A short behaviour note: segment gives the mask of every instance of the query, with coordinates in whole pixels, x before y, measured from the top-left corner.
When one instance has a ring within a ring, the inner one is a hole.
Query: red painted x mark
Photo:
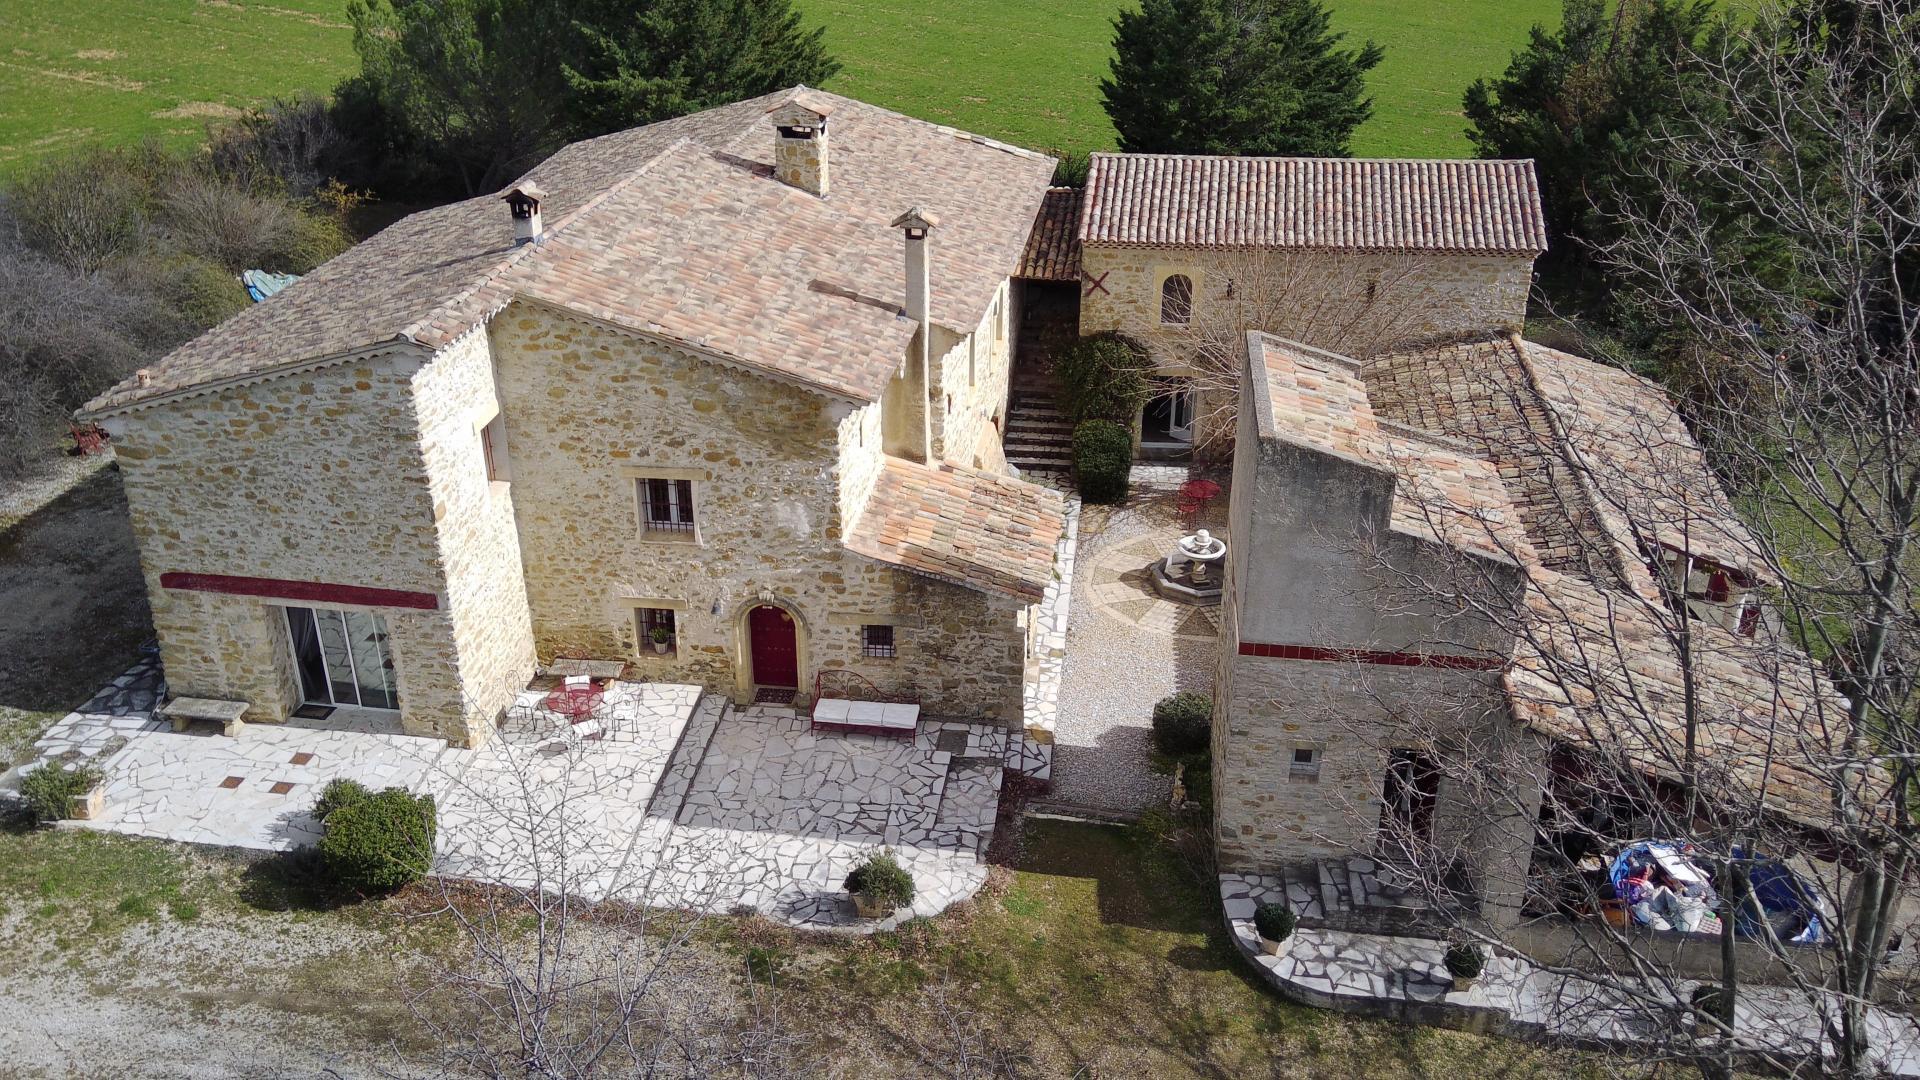
[[[1091,296],[1096,289],[1102,293],[1111,294],[1104,284],[1106,278],[1112,271],[1103,272],[1098,278],[1093,278],[1083,270],[1081,275],[1089,284],[1083,295]]]

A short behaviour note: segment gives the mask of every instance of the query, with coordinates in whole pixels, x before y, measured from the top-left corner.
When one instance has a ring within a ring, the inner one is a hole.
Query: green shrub
[[[1155,744],[1162,753],[1178,755],[1208,750],[1210,744],[1212,709],[1212,702],[1209,695],[1188,691],[1168,696],[1156,704],[1152,717],[1152,727]]]
[[[1289,907],[1283,903],[1262,903],[1256,908],[1253,919],[1257,932],[1263,939],[1271,941],[1282,941],[1291,935],[1296,927],[1296,917]]]
[[[1444,963],[1449,973],[1457,978],[1468,979],[1478,977],[1484,969],[1486,958],[1485,952],[1479,945],[1469,942],[1460,942],[1450,946],[1445,954]]]
[[[344,802],[336,801],[324,816],[319,852],[330,875],[339,886],[364,894],[388,893],[423,877],[429,868],[436,824],[435,805],[430,795],[415,796],[403,789],[391,788],[355,799],[343,789]]]
[[[1054,357],[1054,372],[1062,385],[1062,407],[1075,423],[1090,419],[1106,419],[1129,425],[1152,394],[1151,363],[1144,349],[1126,337],[1111,333],[1084,337]]]
[[[335,779],[328,783],[317,800],[311,813],[316,821],[324,821],[330,813],[344,806],[360,802],[372,797],[374,793],[362,783],[348,779]]]
[[[1076,479],[1083,501],[1095,503],[1119,503],[1126,498],[1132,459],[1132,438],[1129,429],[1106,419],[1088,419],[1078,424],[1073,433],[1073,458]]]
[[[71,803],[73,798],[86,792],[101,780],[101,774],[93,768],[63,769],[56,763],[50,762],[23,776],[19,790],[36,819],[43,822],[65,819],[71,816]]]
[[[911,874],[901,866],[891,851],[884,850],[870,856],[855,867],[846,880],[845,886],[849,892],[863,894],[895,908],[910,904],[915,894],[915,887]]]

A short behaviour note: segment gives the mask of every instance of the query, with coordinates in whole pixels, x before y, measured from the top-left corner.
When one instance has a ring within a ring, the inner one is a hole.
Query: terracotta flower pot
[[[658,654],[664,655],[669,651],[669,642],[656,641],[652,643],[654,651]]]
[[[1478,980],[1479,976],[1468,977],[1456,976],[1452,976],[1452,992],[1465,992],[1471,989]]]
[[[894,913],[895,909],[883,900],[860,892],[851,893],[858,917],[869,919],[879,919],[889,917]]]
[[[1270,939],[1263,936],[1259,936],[1262,954],[1276,956],[1280,955],[1284,946],[1285,939]]]

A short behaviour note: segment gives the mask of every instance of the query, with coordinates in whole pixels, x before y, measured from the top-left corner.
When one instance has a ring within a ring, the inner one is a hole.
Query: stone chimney
[[[539,242],[544,232],[540,208],[546,194],[536,184],[529,182],[511,189],[502,198],[508,203],[513,221],[516,245]]]
[[[776,131],[774,160],[776,177],[783,182],[821,197],[829,194],[830,170],[828,118],[833,108],[832,102],[803,89],[771,112]]]
[[[889,453],[923,463],[931,461],[932,393],[930,362],[930,281],[928,251],[929,236],[939,222],[935,216],[916,207],[894,219],[891,226],[902,230],[905,238],[905,316],[916,324],[916,331],[900,377],[895,381],[899,389],[891,408],[883,402],[883,411],[894,414],[888,422],[893,429]]]

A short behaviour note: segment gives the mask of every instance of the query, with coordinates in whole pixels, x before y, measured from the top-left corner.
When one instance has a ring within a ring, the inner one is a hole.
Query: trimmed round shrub
[[[357,781],[346,779],[335,779],[328,783],[317,800],[311,813],[315,820],[322,822],[335,810],[347,805],[360,802],[372,797],[373,791]]]
[[[1455,977],[1465,979],[1478,977],[1484,969],[1486,958],[1485,952],[1479,945],[1469,942],[1460,942],[1450,946],[1445,954],[1444,963],[1449,973]]]
[[[895,908],[910,904],[915,894],[915,886],[911,875],[897,860],[891,851],[882,851],[872,855],[855,867],[846,880],[845,887],[849,892],[863,894]]]
[[[1261,904],[1255,909],[1253,920],[1258,933],[1263,939],[1271,941],[1282,941],[1291,935],[1296,927],[1296,917],[1287,905],[1269,902]]]
[[[86,792],[101,780],[101,774],[93,768],[64,769],[56,763],[49,762],[22,777],[19,792],[36,819],[43,822],[65,819],[72,816],[71,810],[72,798]]]
[[[1152,393],[1152,363],[1141,346],[1120,334],[1104,333],[1082,338],[1055,356],[1052,367],[1062,386],[1062,406],[1071,420],[1104,419],[1130,424]]]
[[[1206,750],[1210,746],[1212,702],[1209,696],[1197,692],[1187,691],[1168,696],[1156,704],[1152,717],[1152,727],[1155,744],[1161,752],[1171,755],[1182,755]]]
[[[1115,422],[1103,419],[1088,419],[1078,424],[1073,433],[1073,457],[1076,479],[1083,500],[1092,503],[1117,503],[1125,500],[1132,463],[1133,444],[1130,430]]]
[[[325,866],[335,882],[345,888],[367,895],[390,892],[421,879],[429,869],[436,826],[435,804],[431,796],[416,796],[400,788],[390,788],[333,806],[323,818],[323,834],[318,847]]]

